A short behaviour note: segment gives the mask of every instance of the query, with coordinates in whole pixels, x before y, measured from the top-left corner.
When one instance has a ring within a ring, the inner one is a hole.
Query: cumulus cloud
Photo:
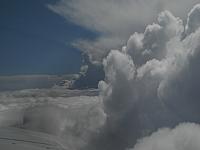
[[[161,127],[172,127],[182,122],[200,122],[199,111],[199,94],[198,90],[200,86],[199,79],[199,70],[197,69],[199,65],[200,35],[200,26],[195,26],[194,30],[189,35],[185,29],[188,25],[184,26],[183,22],[180,18],[176,17],[169,11],[162,11],[159,15],[156,23],[147,26],[144,33],[134,33],[130,38],[125,46],[120,50],[111,50],[110,52],[103,62],[105,73],[105,80],[99,83],[100,95],[103,99],[104,109],[107,115],[107,120],[101,135],[93,142],[94,146],[90,149],[115,149],[122,150],[133,147],[138,138],[149,134]],[[198,12],[199,8],[197,4],[189,13],[188,18],[191,17],[192,12]],[[189,20],[187,24],[193,24],[193,20],[195,23],[197,19],[186,19]],[[196,18],[200,17],[200,14],[196,13],[197,14]]]
[[[184,19],[190,8],[195,4],[199,2],[199,0],[149,0],[122,0],[124,1],[116,0],[60,0],[52,5],[47,5],[51,10],[60,15],[73,22],[90,30],[100,32],[100,37],[91,41],[83,40],[77,41],[75,45],[81,49],[89,53],[91,60],[96,61],[101,61],[103,57],[107,54],[109,49],[119,48],[119,46],[123,45],[130,34],[136,31],[141,31],[145,26],[151,22],[156,18],[158,13],[164,10],[169,10],[174,14],[183,18]]]
[[[199,144],[200,136],[200,126],[196,124],[184,123],[179,125],[176,128],[172,129],[167,128],[161,129],[150,136],[148,137],[146,137],[138,141],[138,142],[132,150],[176,150],[196,150],[200,149],[200,142]]]
[[[173,16],[169,11],[165,11],[161,13],[160,14],[158,18],[158,24],[154,23],[152,25],[148,25],[146,28],[144,33],[140,33],[140,34],[136,33],[132,35],[128,41],[127,46],[122,49],[127,53],[132,56],[133,59],[135,64],[140,65],[144,64],[145,63],[149,60],[154,59],[160,60],[164,58],[166,55],[166,50],[167,42],[173,38],[177,36],[180,37],[183,32],[184,28],[183,25],[182,20]]]

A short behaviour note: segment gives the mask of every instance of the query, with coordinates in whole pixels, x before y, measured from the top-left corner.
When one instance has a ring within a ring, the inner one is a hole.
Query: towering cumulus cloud
[[[200,16],[200,5],[195,5],[188,15],[187,23],[185,26],[182,20],[168,11],[161,12],[158,17],[157,22],[147,26],[144,33],[135,33],[131,36],[126,45],[120,50],[111,50],[107,57],[103,62],[105,73],[105,81],[99,82],[100,95],[103,100],[105,111],[107,114],[107,121],[103,128],[102,134],[98,136],[95,140],[91,142],[93,147],[90,149],[104,149],[108,150],[115,149],[121,150],[133,147],[138,138],[145,136],[161,127],[173,127],[182,122],[193,122],[200,123],[199,99],[200,95],[198,90],[200,87],[199,77],[200,73],[199,69],[200,59],[200,24],[199,20]],[[179,126],[173,130],[168,129],[164,129],[154,134],[150,137],[144,139],[135,146],[134,150],[159,149],[169,149],[173,150],[180,149],[200,149],[198,133],[200,130],[199,125],[189,124]]]
[[[100,36],[93,40],[86,40],[86,39],[75,42],[74,45],[80,49],[88,53],[92,61],[101,61],[105,55],[109,52],[110,49],[115,49],[124,44],[127,38],[134,32],[143,30],[145,26],[151,22],[156,19],[158,13],[164,10],[168,10],[181,18],[186,19],[186,15],[191,7],[195,4],[199,2],[199,0],[122,0],[124,1],[116,0],[59,0],[53,5],[47,5],[51,10],[69,20],[79,25],[87,28],[90,30],[100,33]]]

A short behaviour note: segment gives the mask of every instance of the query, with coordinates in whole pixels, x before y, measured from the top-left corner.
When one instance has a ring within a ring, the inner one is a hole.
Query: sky
[[[91,82],[99,71],[96,67],[101,65],[104,77],[101,81],[94,83],[98,85],[97,93],[93,94],[93,89],[81,90],[68,90],[61,86],[55,86],[44,89],[28,89],[0,92],[0,127],[6,126],[19,127],[30,130],[43,132],[57,136],[63,140],[62,142],[66,149],[75,150],[165,150],[200,150],[200,112],[199,108],[200,70],[200,0],[93,0],[59,0],[54,3],[46,1],[42,8],[55,16],[67,24],[71,22],[69,27],[78,35],[85,33],[83,36],[76,36],[69,34],[68,44],[72,45],[87,56],[85,60],[89,65],[85,64],[81,67],[80,75],[78,79],[82,84]],[[55,76],[37,76],[32,76],[35,80],[49,78],[52,82],[61,77]],[[16,76],[15,81],[21,84],[21,79],[29,79],[31,76]],[[77,60],[68,52],[73,60],[72,63],[77,64]],[[50,27],[47,23],[44,29],[39,34],[45,31]],[[2,81],[11,78],[3,76]],[[76,86],[80,87],[79,83],[71,82]],[[90,65],[92,66],[92,70],[89,70]],[[72,94],[74,97],[67,97]],[[47,31],[45,35],[51,33]],[[37,33],[38,29],[33,33]]]
[[[55,3],[55,0],[0,0],[0,42],[0,75],[34,74],[58,74],[56,75],[75,73],[79,72],[82,61],[82,57],[80,51],[75,48],[71,46],[71,42],[82,37],[90,39],[96,36],[95,33],[88,30],[84,28],[74,24],[66,20],[53,12],[47,8],[47,4],[51,4]]]
[[[17,0],[0,0],[0,20],[1,18],[0,29],[1,32],[0,37],[0,75],[33,74],[61,74],[78,73],[82,64],[82,58],[81,53],[83,52],[87,54],[92,62],[101,64],[103,59],[108,54],[111,49],[118,49],[124,45],[129,38],[135,31],[140,32],[144,30],[146,25],[156,20],[157,14],[161,11],[167,9],[184,20],[186,19],[187,14],[192,6],[198,2],[198,0],[193,0],[189,2],[184,0],[181,7],[178,7],[177,3],[178,1],[152,0],[150,4],[144,0],[137,1],[133,0],[127,0],[123,2],[116,0],[103,0],[99,1],[85,0],[73,0]]]

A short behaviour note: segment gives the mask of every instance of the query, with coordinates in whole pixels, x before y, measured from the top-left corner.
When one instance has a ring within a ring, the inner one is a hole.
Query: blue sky
[[[55,3],[55,0],[1,0],[0,3],[0,71],[0,75],[32,74],[61,74],[74,73],[78,72],[81,64],[81,55],[80,51],[70,46],[70,43],[77,39],[83,38],[86,39],[90,39],[95,38],[96,34],[81,27],[67,21],[65,19],[54,13],[45,6],[48,4]]]

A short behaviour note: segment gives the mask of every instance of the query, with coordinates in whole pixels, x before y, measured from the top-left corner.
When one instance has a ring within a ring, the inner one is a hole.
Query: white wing
[[[5,150],[64,150],[64,149],[60,143],[59,144],[58,139],[50,135],[38,132],[31,131],[15,128],[1,128],[0,131],[0,149]]]

